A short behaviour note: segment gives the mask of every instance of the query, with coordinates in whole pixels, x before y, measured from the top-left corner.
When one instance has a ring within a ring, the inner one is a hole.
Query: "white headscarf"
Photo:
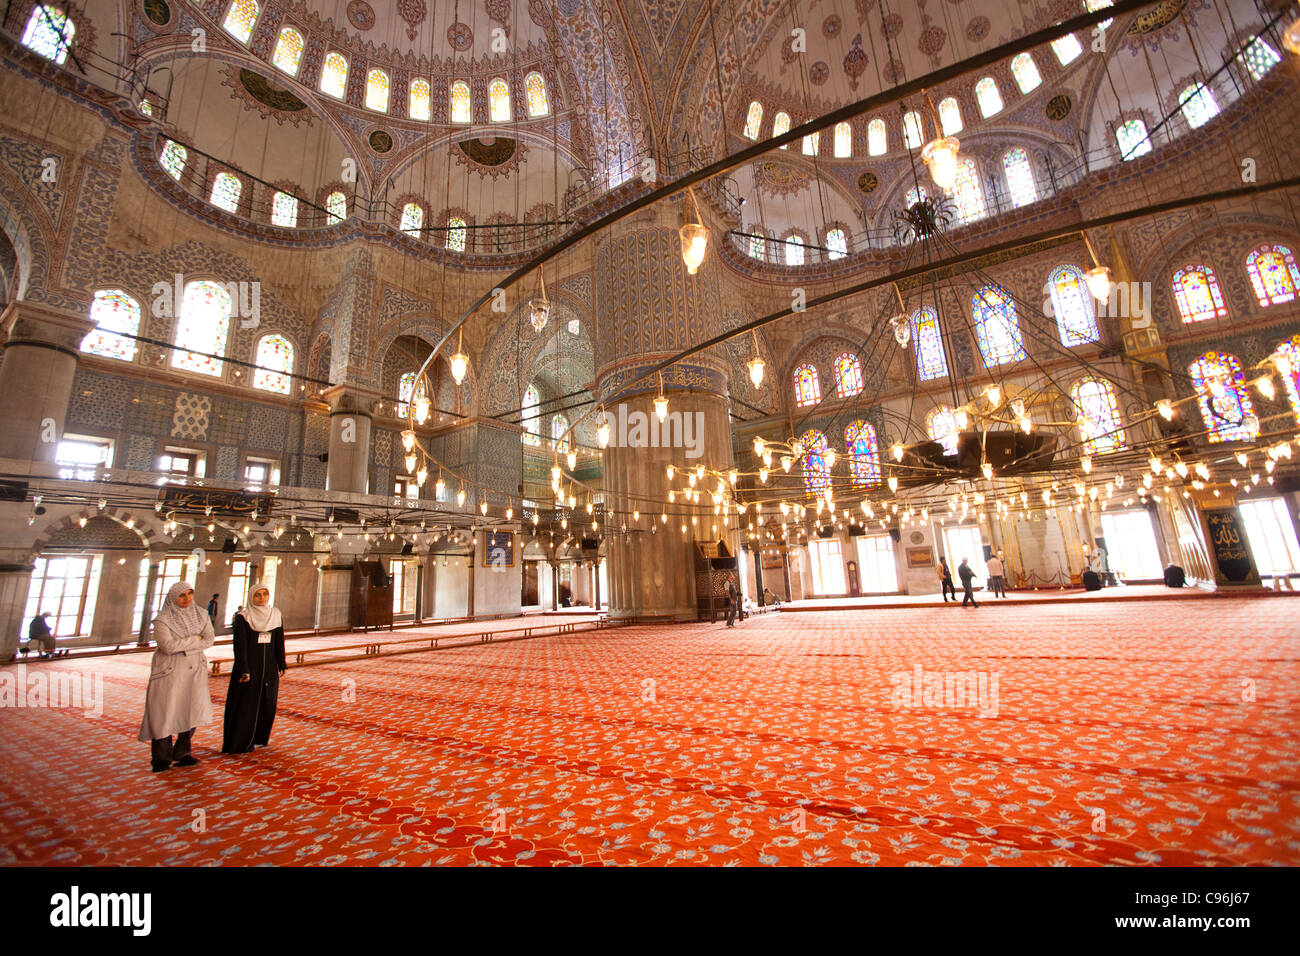
[[[209,620],[206,610],[198,606],[196,602],[192,602],[188,608],[182,608],[176,600],[180,595],[193,590],[192,586],[183,580],[175,584],[169,589],[163,605],[154,620],[155,624],[162,623],[178,637],[189,637],[202,633]]]
[[[254,632],[269,632],[282,625],[282,616],[278,609],[269,604],[258,606],[251,603],[253,597],[260,591],[266,591],[268,595],[268,602],[270,597],[270,589],[264,586],[256,586],[250,596],[250,604],[242,608],[239,612]]]

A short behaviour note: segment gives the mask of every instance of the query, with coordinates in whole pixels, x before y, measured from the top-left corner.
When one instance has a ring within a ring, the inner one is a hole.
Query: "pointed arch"
[[[984,118],[988,118],[1003,110],[1003,101],[996,80],[991,77],[984,77],[975,85],[975,96],[981,113]]]
[[[912,313],[911,319],[918,378],[923,381],[931,380],[947,374],[948,370],[937,314],[933,308],[921,307]]]
[[[845,352],[838,355],[834,361],[834,368],[837,397],[842,398],[852,397],[861,393],[864,386],[861,365],[857,356],[851,353]]]
[[[227,290],[217,283],[209,280],[196,280],[185,284],[180,313],[177,319],[171,363],[172,367],[207,375],[220,376],[223,370],[223,362],[232,311],[232,300]]]
[[[141,321],[141,306],[132,296],[120,289],[96,290],[88,317],[96,322],[96,328],[86,335],[79,349],[86,353],[129,362],[135,359],[137,352],[137,341],[130,336],[138,335]]]
[[[321,92],[340,100],[345,97],[348,72],[349,68],[347,58],[334,50],[326,54],[319,82],[319,88]]]
[[[521,424],[523,428],[521,439],[522,443],[533,446],[541,446],[540,423],[539,418],[540,392],[536,384],[530,384],[523,395]]]
[[[990,367],[1027,359],[1024,348],[1014,301],[1007,292],[992,285],[985,285],[972,296],[972,311],[978,344],[986,365]]]
[[[282,28],[277,40],[272,59],[273,65],[278,69],[290,76],[296,76],[299,70],[301,58],[304,48],[304,39],[301,33],[293,27],[287,26]]]
[[[792,374],[796,407],[808,407],[817,405],[821,399],[819,376],[816,367],[810,363],[805,363],[798,366]]]
[[[1220,442],[1253,439],[1257,432],[1257,422],[1253,428],[1247,418],[1253,417],[1253,407],[1245,387],[1241,364],[1237,357],[1231,354],[1210,351],[1189,365],[1189,373],[1198,396],[1198,404],[1211,442]]]
[[[384,70],[376,68],[370,70],[367,75],[365,104],[367,108],[379,112],[387,113],[389,104],[390,83],[388,74]]]
[[[229,7],[223,23],[223,29],[234,38],[245,44],[249,42],[260,12],[260,7],[256,0],[233,0]]]
[[[256,368],[253,379],[253,388],[285,395],[291,394],[291,375],[293,371],[295,359],[295,349],[288,339],[276,332],[262,337],[258,341],[255,356]]]
[[[757,141],[760,134],[763,114],[763,108],[760,102],[756,100],[751,102],[748,108],[744,130],[744,136],[751,140]]]
[[[1074,383],[1070,392],[1083,445],[1083,450],[1088,454],[1101,454],[1122,450],[1127,447],[1114,387],[1109,381],[1089,376]]]
[[[845,430],[845,445],[849,458],[850,470],[855,488],[881,483],[881,472],[876,431],[872,424],[864,420],[858,420],[851,423]]]
[[[1173,274],[1172,285],[1176,303],[1183,323],[1188,324],[1215,318],[1226,317],[1227,311],[1214,269],[1206,264],[1187,265]]]
[[[1068,347],[1099,341],[1100,335],[1092,296],[1086,284],[1086,279],[1081,269],[1073,265],[1061,265],[1049,274],[1049,296],[1062,344]]]
[[[805,491],[808,498],[815,498],[823,494],[830,485],[830,469],[827,463],[828,441],[823,433],[815,429],[809,429],[800,436],[799,442],[802,454],[801,458]]]
[[[1246,258],[1246,268],[1259,303],[1263,307],[1280,304],[1294,300],[1300,283],[1300,273],[1294,253],[1289,247],[1279,244],[1264,244],[1251,251]]]

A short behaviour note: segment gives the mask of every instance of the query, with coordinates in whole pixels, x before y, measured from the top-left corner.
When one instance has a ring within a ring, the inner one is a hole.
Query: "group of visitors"
[[[214,617],[196,604],[193,588],[183,581],[172,586],[152,626],[157,649],[152,661],[139,740],[151,742],[152,771],[163,772],[173,765],[190,768],[199,762],[192,752],[192,738],[196,727],[212,722],[207,663],[203,652],[215,642]],[[224,713],[223,753],[245,753],[268,744],[277,706],[279,679],[286,671],[283,621],[280,611],[271,605],[269,589],[262,585],[253,590],[250,605],[239,609],[233,620],[234,660]]]
[[[999,557],[992,555],[986,563],[988,574],[988,590],[996,597],[1006,598],[1004,567]],[[958,577],[962,582],[964,594],[961,606],[979,607],[974,597],[973,587],[975,576],[967,558],[963,558],[957,569]],[[956,603],[956,594],[952,574],[945,557],[940,556],[938,570],[944,603],[948,603],[950,592],[954,603]]]

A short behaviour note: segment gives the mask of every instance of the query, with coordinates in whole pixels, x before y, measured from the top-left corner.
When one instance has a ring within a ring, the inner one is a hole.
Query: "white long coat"
[[[209,691],[208,667],[203,651],[214,644],[215,636],[210,619],[205,614],[202,633],[181,637],[160,621],[153,622],[153,635],[158,647],[153,657],[146,696],[145,711],[138,739],[143,742],[170,736],[213,721],[213,711]]]

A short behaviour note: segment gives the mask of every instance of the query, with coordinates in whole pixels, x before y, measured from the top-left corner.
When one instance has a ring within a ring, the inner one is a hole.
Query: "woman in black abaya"
[[[267,746],[276,711],[279,680],[286,670],[283,626],[280,612],[270,604],[270,591],[265,587],[256,587],[252,595],[252,603],[238,612],[233,621],[234,664],[225,707],[223,745],[223,753],[241,753],[253,751],[255,745]]]

